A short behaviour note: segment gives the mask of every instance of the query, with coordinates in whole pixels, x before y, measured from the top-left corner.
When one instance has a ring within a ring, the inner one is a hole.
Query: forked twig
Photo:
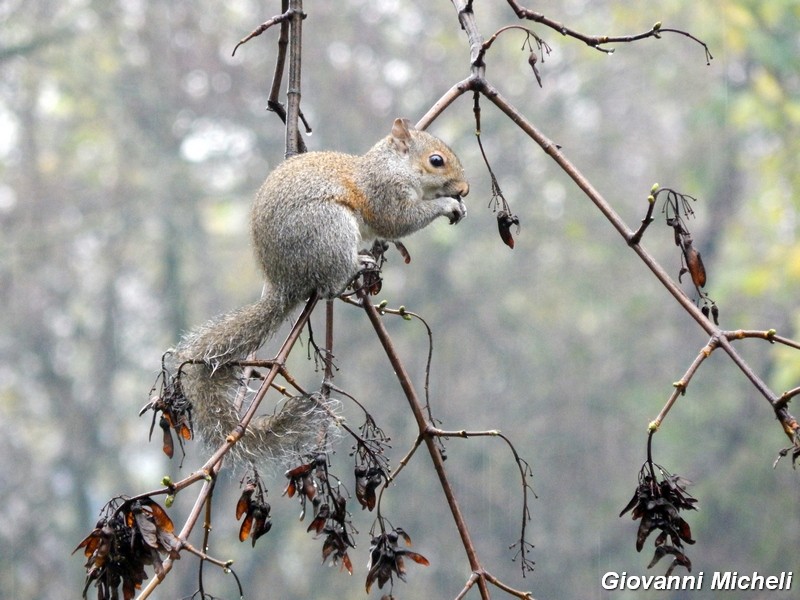
[[[392,341],[385,327],[377,310],[371,303],[365,291],[360,288],[358,295],[364,310],[376,333],[393,368],[416,421],[420,433],[426,446],[458,531],[472,571],[476,573],[483,572],[467,525],[448,479],[444,466],[444,461],[433,437],[426,433],[428,426],[423,409],[407,371],[396,352]],[[478,581],[481,597],[485,600],[490,597],[486,583],[482,577]]]
[[[614,48],[605,48],[604,45],[615,43],[629,43],[649,38],[659,39],[661,34],[665,32],[680,34],[703,46],[707,65],[713,58],[707,44],[689,33],[684,31],[671,28],[664,28],[660,22],[655,23],[650,30],[637,34],[618,36],[591,36],[570,28],[562,23],[549,18],[543,14],[523,7],[515,0],[506,0],[514,11],[518,18],[529,20],[542,24],[565,36],[574,38],[599,51],[609,54],[614,52]]]

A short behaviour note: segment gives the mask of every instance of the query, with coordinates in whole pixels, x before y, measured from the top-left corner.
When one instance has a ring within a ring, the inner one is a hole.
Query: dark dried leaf
[[[683,553],[683,542],[694,543],[689,525],[680,515],[681,510],[694,509],[697,501],[685,489],[691,482],[677,475],[671,475],[660,466],[645,462],[639,474],[639,484],[635,495],[619,516],[632,509],[634,519],[641,518],[637,532],[636,541],[637,551],[641,551],[650,534],[656,530],[660,530],[654,542],[655,552],[649,568],[656,564],[665,554],[672,554],[675,558],[669,570],[677,566],[685,566],[690,569],[690,561]],[[656,472],[661,473],[662,479],[657,481],[653,479]]]
[[[647,538],[656,526],[652,518],[649,513],[645,513],[642,517],[637,533],[636,546],[637,552],[641,551]]]
[[[418,564],[429,565],[428,560],[420,554],[405,550],[397,549],[397,542],[401,536],[406,543],[410,545],[410,537],[400,528],[373,538],[370,550],[370,557],[366,582],[367,594],[376,580],[380,589],[386,582],[391,581],[394,575],[404,581],[406,572],[404,560],[406,556]]]
[[[515,215],[511,215],[506,210],[500,210],[496,215],[499,233],[502,240],[509,248],[513,249],[515,244],[511,231],[511,226],[516,225],[517,231],[518,234],[520,226],[519,218]]]
[[[373,565],[369,570],[366,581],[366,592],[369,593],[373,582],[377,580],[379,590],[392,578],[392,566],[387,560],[382,560]]]
[[[402,551],[402,554],[417,563],[425,566],[429,566],[430,564],[427,558],[420,554],[415,552],[409,551]]]
[[[243,491],[237,503],[235,516],[237,521],[246,513],[249,512],[251,505],[251,498],[253,493],[255,489],[253,486],[247,486]]]
[[[299,492],[309,499],[313,499],[316,495],[316,485],[313,479],[314,470],[317,465],[317,460],[301,465],[286,472],[285,476],[290,479],[283,494],[292,497]]]
[[[638,487],[633,496],[629,502],[625,507],[619,514],[619,517],[621,517],[627,512],[631,510],[638,505],[639,501],[639,491]],[[636,518],[634,514],[634,519]]]
[[[677,219],[673,220],[674,219],[667,219],[667,225],[673,227],[674,235],[674,242],[676,246],[680,246],[682,238],[681,232],[681,228]]]
[[[245,541],[249,537],[252,527],[254,519],[252,514],[248,513],[244,520],[242,522],[239,532],[239,541],[241,542]]]
[[[688,270],[691,276],[694,285],[700,288],[704,287],[706,283],[706,273],[700,254],[693,246],[689,245],[686,248],[684,253]]]
[[[684,519],[679,517],[678,520],[678,532],[681,540],[689,544],[693,544],[696,542],[692,538],[691,530],[689,525]]]
[[[347,570],[350,575],[354,574],[353,573],[353,570],[352,563],[347,553],[345,552],[342,556],[342,567]]]
[[[263,510],[260,509],[256,511],[254,518],[254,524],[252,529],[251,538],[252,546],[254,547],[257,540],[262,536],[271,530],[272,525],[271,520]]]
[[[662,531],[656,539],[654,543],[655,547],[663,546],[666,541],[667,537],[667,533],[666,531]]]
[[[162,550],[169,555],[171,559],[176,560],[180,559],[180,549],[183,545],[177,536],[175,536],[173,532],[159,529],[158,534],[159,545]]]
[[[376,505],[377,499],[376,490],[383,480],[383,471],[379,468],[375,467],[368,470],[362,467],[355,470],[356,478],[356,483],[355,492],[357,500],[362,507],[372,511]]]
[[[162,448],[163,452],[170,458],[172,458],[174,454],[174,442],[171,433],[169,421],[166,417],[162,416],[159,423],[163,433]]]
[[[149,514],[148,514],[142,510],[137,510],[132,513],[135,521],[136,528],[144,543],[152,549],[158,548],[157,529],[156,525]]]
[[[294,479],[303,477],[311,473],[315,466],[317,462],[310,462],[299,466],[285,472],[285,476],[290,479]]]
[[[318,514],[314,518],[308,527],[307,532],[314,531],[318,536],[325,529],[325,525],[330,513],[327,505],[323,505]]]
[[[164,509],[157,503],[150,499],[142,499],[142,504],[148,508],[157,527],[166,531],[170,532],[174,531],[174,525]]]
[[[326,538],[323,544],[322,551],[322,559],[323,565],[331,554],[337,551],[340,547],[337,538],[334,534],[329,534]]]
[[[677,551],[673,554],[675,554],[675,558],[666,572],[664,576],[670,576],[675,568],[679,566],[684,566],[690,573],[692,570],[692,565],[690,559],[681,552]]]
[[[192,439],[192,431],[190,425],[186,422],[186,418],[184,417],[181,423],[176,428],[183,439],[188,441]]]
[[[88,559],[84,598],[91,584],[97,588],[97,598],[116,600],[120,598],[132,598],[148,576],[144,566],[152,565],[156,574],[163,574],[162,554],[166,554],[173,559],[178,559],[182,543],[173,533],[174,525],[161,506],[149,497],[133,501],[124,501],[121,505],[115,500],[106,505],[106,516],[99,521],[94,531],[81,542],[75,550],[83,549]]]
[[[402,581],[406,581],[405,576],[406,572],[404,562],[401,553],[396,553],[394,559],[394,571]]]
[[[132,600],[135,596],[135,591],[140,588],[140,583],[136,583],[132,580],[126,578],[123,582],[123,600]]]
[[[342,564],[341,568],[347,570],[352,576],[352,563],[347,553],[348,542],[345,535],[342,530],[327,528],[326,531],[328,534],[323,545],[322,554],[322,562],[325,563],[330,556],[334,564],[341,558]]]
[[[162,449],[167,456],[171,458],[174,454],[175,445],[170,429],[174,429],[178,435],[178,442],[183,450],[183,441],[192,439],[191,416],[192,405],[184,394],[180,379],[180,375],[174,376],[163,367],[157,381],[161,381],[161,388],[159,394],[151,398],[150,402],[139,411],[140,416],[150,410],[154,411],[150,429],[150,439],[154,430],[156,418],[159,418],[159,425],[163,432],[162,443]]]
[[[412,542],[410,537],[408,533],[403,529],[398,526],[394,531],[397,535],[404,540],[406,546],[411,546]]]
[[[317,489],[316,482],[310,477],[306,477],[303,481],[303,492],[306,497],[310,500],[314,499],[317,493]]]
[[[322,502],[322,498],[320,497],[315,501],[313,502],[314,510],[314,518],[307,531],[311,531],[314,530],[318,535],[324,528],[325,522],[330,518],[331,512],[329,504]]]
[[[653,567],[662,558],[668,553],[667,548],[669,547],[658,545],[655,550],[653,558],[647,566],[648,569]]]

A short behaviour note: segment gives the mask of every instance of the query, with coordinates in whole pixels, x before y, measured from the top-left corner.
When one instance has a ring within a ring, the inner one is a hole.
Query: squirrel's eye
[[[436,168],[442,168],[445,164],[445,160],[440,154],[434,153],[429,156],[429,161],[430,165]]]

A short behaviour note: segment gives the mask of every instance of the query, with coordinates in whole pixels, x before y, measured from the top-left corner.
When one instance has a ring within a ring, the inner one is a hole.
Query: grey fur
[[[328,152],[307,153],[285,161],[270,174],[258,192],[251,213],[251,233],[256,256],[268,283],[260,301],[218,317],[188,334],[179,345],[175,355],[180,364],[189,359],[203,363],[184,366],[182,384],[187,397],[192,401],[194,426],[210,444],[219,444],[237,426],[240,416],[232,402],[241,387],[241,369],[230,364],[256,351],[312,292],[317,291],[321,297],[335,297],[360,270],[359,250],[370,246],[375,238],[395,240],[421,229],[441,215],[456,223],[467,214],[461,198],[469,191],[459,159],[442,141],[427,133],[410,129],[407,121],[397,119],[390,134],[362,156]],[[329,410],[305,397],[292,398],[273,416],[255,418],[237,447],[238,456],[259,464],[274,462],[294,447],[293,453],[307,451],[320,441],[320,432],[334,423]]]

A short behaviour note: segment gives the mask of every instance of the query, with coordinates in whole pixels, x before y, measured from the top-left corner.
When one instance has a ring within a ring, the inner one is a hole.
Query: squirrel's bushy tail
[[[239,423],[242,414],[236,407],[237,397],[247,398],[246,384],[242,378],[242,369],[230,362],[241,360],[256,350],[274,333],[299,301],[272,292],[264,295],[258,302],[218,317],[188,334],[177,347],[174,355],[177,361],[176,368],[181,365],[180,382],[184,394],[192,404],[192,420],[195,431],[210,445],[219,446]],[[288,399],[269,416],[258,416],[252,420],[244,435],[232,450],[233,457],[263,466],[277,466],[293,457],[306,454],[318,446],[331,422],[331,407],[325,406],[323,398],[314,396],[299,396]],[[187,361],[203,361],[195,364],[183,364]]]
[[[257,302],[220,316],[195,329],[182,340],[176,351],[177,358],[182,362],[189,360],[202,361],[213,370],[221,368],[232,361],[240,360],[256,350],[273,334],[288,316],[288,314],[298,301],[293,298],[289,299],[273,290],[263,295]]]

